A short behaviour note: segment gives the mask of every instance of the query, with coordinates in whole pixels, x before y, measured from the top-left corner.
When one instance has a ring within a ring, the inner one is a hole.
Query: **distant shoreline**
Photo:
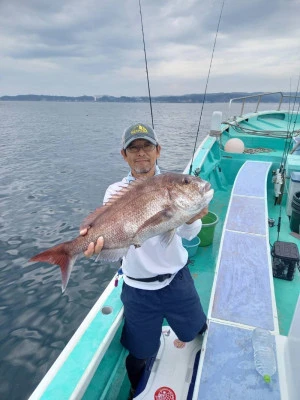
[[[122,96],[118,97],[106,95],[92,96],[77,96],[79,97],[62,96],[40,95],[29,94],[27,95],[5,96],[0,97],[0,101],[37,101],[72,102],[108,102],[131,103],[140,103],[149,102],[149,98],[146,96]],[[153,103],[202,103],[204,99],[204,94],[185,94],[187,95],[173,96],[158,96],[151,99]],[[230,99],[240,97],[260,94],[262,92],[231,92],[229,93],[212,93],[206,94],[205,101],[208,103],[220,103],[229,102]],[[279,94],[271,94],[262,98],[260,102],[267,102],[271,103],[278,102],[280,97]],[[247,102],[257,102],[257,96],[253,99],[247,100]],[[290,95],[295,96],[295,92]],[[288,95],[291,93],[283,93]]]

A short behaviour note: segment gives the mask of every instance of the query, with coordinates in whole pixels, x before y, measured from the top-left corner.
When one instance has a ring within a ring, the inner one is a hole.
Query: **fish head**
[[[203,209],[207,207],[213,197],[214,191],[211,187],[210,183],[198,177],[193,176],[184,174],[175,174],[170,180],[171,185],[168,185],[168,190],[170,198],[172,202],[176,207],[178,209],[186,211],[190,215],[194,215],[198,213]]]

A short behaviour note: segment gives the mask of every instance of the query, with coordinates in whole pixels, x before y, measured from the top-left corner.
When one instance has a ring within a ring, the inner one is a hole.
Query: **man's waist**
[[[151,277],[145,278],[137,278],[131,277],[127,275],[125,276],[128,278],[135,281],[144,282],[156,282],[154,281],[162,282],[166,280],[167,279],[171,278],[176,273],[172,274],[168,273],[166,274],[162,274]]]
[[[188,259],[186,264],[182,267],[177,270],[177,271],[173,273],[169,273],[161,274],[151,277],[144,277],[140,278],[132,277],[126,274],[124,275],[128,278],[134,281],[149,283],[152,282],[162,282],[176,275],[177,272],[188,265],[190,262],[190,260]]]

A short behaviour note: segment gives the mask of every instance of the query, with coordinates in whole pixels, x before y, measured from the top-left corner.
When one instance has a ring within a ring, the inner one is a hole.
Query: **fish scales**
[[[103,206],[103,211],[93,222],[88,234],[88,243],[95,242],[100,235],[105,238],[103,249],[112,249],[127,246],[128,248],[131,244],[138,245],[142,245],[137,240],[136,234],[140,227],[146,223],[152,216],[158,213],[168,206],[167,199],[167,189],[158,187],[151,185],[143,186],[145,185],[137,185],[131,188],[115,200],[110,204]],[[81,228],[85,228],[84,223]]]
[[[88,228],[87,235],[79,236],[73,240],[62,243],[32,257],[30,261],[39,261],[59,265],[61,269],[63,291],[66,286],[73,266],[78,255],[87,249],[89,243],[96,242],[99,236],[104,236],[104,245],[99,255],[99,259],[115,261],[125,255],[131,245],[138,247],[142,245],[144,241],[151,237],[163,234],[167,245],[168,241],[172,238],[174,229],[191,219],[208,205],[214,194],[209,183],[197,177],[173,173],[166,173],[146,179],[137,180],[122,189],[110,198],[106,205],[102,206],[89,215],[82,224],[81,229]]]

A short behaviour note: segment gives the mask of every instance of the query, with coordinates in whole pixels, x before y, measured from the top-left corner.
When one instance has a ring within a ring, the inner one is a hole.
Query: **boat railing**
[[[300,95],[293,94],[287,95],[282,92],[268,92],[266,93],[256,94],[252,95],[235,98],[232,98],[229,103],[229,111],[230,111],[232,103],[235,102],[241,102],[241,110],[239,116],[242,116],[244,112],[245,104],[248,101],[257,98],[257,100],[254,113],[258,112],[261,101],[262,98],[268,96],[273,95],[279,95],[279,100],[277,108],[277,111],[280,111],[281,109],[282,104],[285,98],[294,99],[294,100],[299,99],[300,99]]]

